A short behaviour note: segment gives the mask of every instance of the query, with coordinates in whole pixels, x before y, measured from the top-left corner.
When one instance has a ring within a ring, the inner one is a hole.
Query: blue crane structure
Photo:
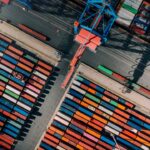
[[[79,43],[80,44],[73,58],[70,63],[70,68],[66,77],[64,81],[61,86],[63,88],[65,88],[73,74],[79,60],[83,54],[86,48],[89,48],[92,52],[96,52],[95,50],[97,47],[98,46],[107,41],[107,37],[114,23],[117,18],[117,16],[111,4],[110,0],[87,0],[86,5],[86,6],[80,17],[78,21],[75,21],[74,25],[75,41]]]
[[[107,41],[107,37],[114,23],[117,18],[117,16],[112,6],[111,5],[110,0],[87,0],[86,6],[78,21],[76,22],[78,25],[75,24],[74,27],[74,33],[77,34],[80,28],[82,28],[89,31],[90,32],[100,37],[101,37],[102,41],[106,42]],[[100,29],[100,30],[97,29],[101,28]]]

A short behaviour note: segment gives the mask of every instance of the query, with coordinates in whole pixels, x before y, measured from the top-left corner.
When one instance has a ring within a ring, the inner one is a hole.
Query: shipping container
[[[11,39],[8,37],[0,33],[0,39],[1,39],[11,44],[13,42],[12,39]]]
[[[32,34],[30,35],[34,36],[39,39],[45,41],[47,40],[47,37],[44,35],[30,28],[25,25],[21,24],[18,25],[19,28],[27,33]]]
[[[23,55],[23,51],[20,50],[11,45],[9,45],[8,49],[17,54],[18,55],[22,56]]]

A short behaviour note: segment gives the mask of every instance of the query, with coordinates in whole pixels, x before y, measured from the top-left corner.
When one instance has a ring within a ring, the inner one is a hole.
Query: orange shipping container
[[[97,146],[96,145],[95,143],[91,141],[84,137],[82,137],[81,140],[82,141],[87,144],[93,147]]]
[[[126,130],[123,130],[122,133],[123,133],[134,139],[136,138],[136,135]]]
[[[28,60],[24,58],[20,57],[19,61],[22,62],[22,63],[27,65],[32,68],[34,67],[34,64],[32,63]]]
[[[60,146],[64,148],[66,150],[75,150],[69,146],[67,146],[69,145],[62,142],[60,142],[59,145]]]
[[[51,141],[56,142],[54,143],[59,143],[59,140],[53,136],[49,135],[50,134],[45,134],[44,138],[46,138],[50,140]]]
[[[8,67],[12,69],[15,69],[16,66],[3,59],[1,59],[1,63]]]
[[[14,47],[10,45],[8,48],[8,49],[21,56],[23,55],[23,51],[21,51]]]
[[[78,120],[85,123],[89,122],[85,119],[75,114],[74,115],[73,117]]]
[[[38,66],[37,66],[34,68],[47,76],[49,76],[51,73],[48,71]]]
[[[53,147],[57,147],[57,143],[56,145],[55,143],[48,140],[44,138],[42,141],[49,145]]]
[[[6,149],[11,149],[11,146],[2,141],[0,141],[0,146],[1,146]]]
[[[33,80],[29,79],[29,83],[38,88],[38,89],[42,89],[44,87],[42,85]]]
[[[82,142],[79,142],[79,146],[80,145],[86,149],[89,150],[95,150],[93,148],[86,144]]]
[[[22,91],[23,87],[10,80],[9,82],[9,86],[10,85],[19,90]]]
[[[23,69],[29,72],[33,71],[31,70],[33,69],[21,63],[19,63],[16,65]]]
[[[110,150],[113,150],[113,147],[108,144],[107,144],[104,142],[99,140],[98,143],[100,145]]]
[[[95,129],[99,130],[97,131],[102,131],[102,128],[91,122],[87,122],[89,123],[87,124]]]
[[[91,119],[91,118],[84,114],[78,111],[76,111],[76,114],[81,117],[88,121],[92,120]]]
[[[81,135],[80,135],[76,133],[71,130],[67,129],[66,132],[67,133],[76,138],[80,140],[81,139]]]
[[[98,107],[98,104],[94,102],[89,99],[84,97],[83,100],[85,102],[95,107]]]
[[[2,86],[0,86],[0,91],[4,91],[6,89]]]
[[[17,55],[13,53],[9,50],[5,50],[4,53],[16,59],[17,60],[19,60],[20,56]]]
[[[45,63],[39,60],[38,62],[38,66],[39,65],[48,70],[50,71],[54,68],[52,66]]]
[[[49,128],[49,129],[61,135],[64,135],[64,132],[52,126],[50,127]]]
[[[39,146],[38,150],[46,150],[44,149],[40,147]]]
[[[81,84],[80,87],[85,90],[87,91],[89,87],[83,84]]]
[[[106,150],[106,149],[99,145],[96,145],[96,149],[99,150]]]
[[[148,136],[145,134],[141,132],[138,132],[138,135],[146,140],[148,140],[150,143],[150,136]]]
[[[93,117],[94,118],[105,124],[107,124],[108,121],[107,120],[102,118],[102,117],[99,116],[94,114]]]
[[[98,131],[93,131],[95,130],[88,128],[87,127],[86,132],[92,135],[97,138],[100,138],[102,136],[98,133],[96,132]]]
[[[13,111],[13,114],[20,118],[24,120],[26,120],[26,117],[22,115],[15,111],[14,113]]]
[[[1,39],[9,43],[12,43],[14,41],[12,39],[8,38],[8,37],[3,35],[3,34],[0,33],[0,39]]]
[[[25,93],[22,93],[21,96],[25,98],[34,103],[36,100],[36,99],[29,95]]]
[[[78,142],[79,144],[79,140],[74,137],[71,135],[65,133],[64,137],[65,137],[70,140],[77,144]]]

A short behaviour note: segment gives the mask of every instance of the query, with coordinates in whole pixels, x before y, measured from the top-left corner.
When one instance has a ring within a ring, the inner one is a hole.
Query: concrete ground
[[[48,44],[61,51],[63,55],[63,59],[59,66],[60,71],[56,81],[47,95],[45,99],[41,104],[39,112],[32,121],[31,126],[27,132],[23,137],[16,145],[15,150],[33,150],[43,132],[46,128],[47,124],[49,121],[65,90],[60,89],[60,85],[62,82],[66,74],[69,62],[75,51],[78,45],[73,42],[73,23],[79,16],[82,10],[67,0],[32,0],[34,6],[34,10],[26,12],[14,1],[11,5],[6,6],[1,9],[0,18],[9,21],[16,26],[20,23],[25,24],[39,31],[48,36],[50,40],[49,40]],[[102,64],[111,69],[129,78],[150,89],[150,62],[149,64],[150,54],[149,50],[150,48],[150,44],[141,41],[136,39],[130,34],[118,27],[114,26],[109,36],[108,42],[104,45],[97,48],[97,53],[93,54],[88,49],[84,54],[81,61],[95,68],[100,64]]]

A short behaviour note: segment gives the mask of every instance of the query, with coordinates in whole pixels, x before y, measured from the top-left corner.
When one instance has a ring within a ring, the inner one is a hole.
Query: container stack
[[[132,89],[141,94],[149,98],[150,98],[150,90],[145,88],[146,87],[143,87],[140,85],[136,83],[135,83],[121,75],[117,73],[112,70],[109,69],[109,68],[102,66],[104,65],[99,65],[98,68],[98,70],[107,76],[108,76],[121,83],[122,84],[127,85],[125,84],[130,84],[130,87],[132,87]]]
[[[131,28],[132,26],[132,30],[138,34],[139,34],[143,35],[147,33],[150,26],[150,1],[144,0],[141,5],[138,12],[135,17],[134,19]]]
[[[12,40],[4,35],[0,34],[0,134],[0,149],[11,149],[14,145],[31,113],[34,106],[35,106],[38,99],[44,88],[47,81],[53,70],[53,66],[50,65],[36,57],[32,54],[27,51],[22,50],[15,48],[12,44]]]
[[[134,109],[135,105],[132,103],[116,95],[102,87],[94,83],[88,79],[82,76],[77,74],[74,78],[70,86],[66,92],[63,98],[59,108],[52,120],[50,125],[45,133],[42,137],[38,150],[56,150],[54,149],[63,150],[73,150],[77,149],[84,150],[109,150],[116,149],[127,150],[131,149],[136,150],[149,150],[150,144],[150,133],[149,135],[150,127],[150,118],[140,113]],[[113,138],[114,136],[118,144],[117,145]]]
[[[134,18],[137,13],[140,6],[142,2],[142,0],[125,0],[122,4],[118,12],[118,17],[117,21],[121,24],[127,27],[129,27],[131,24]]]

